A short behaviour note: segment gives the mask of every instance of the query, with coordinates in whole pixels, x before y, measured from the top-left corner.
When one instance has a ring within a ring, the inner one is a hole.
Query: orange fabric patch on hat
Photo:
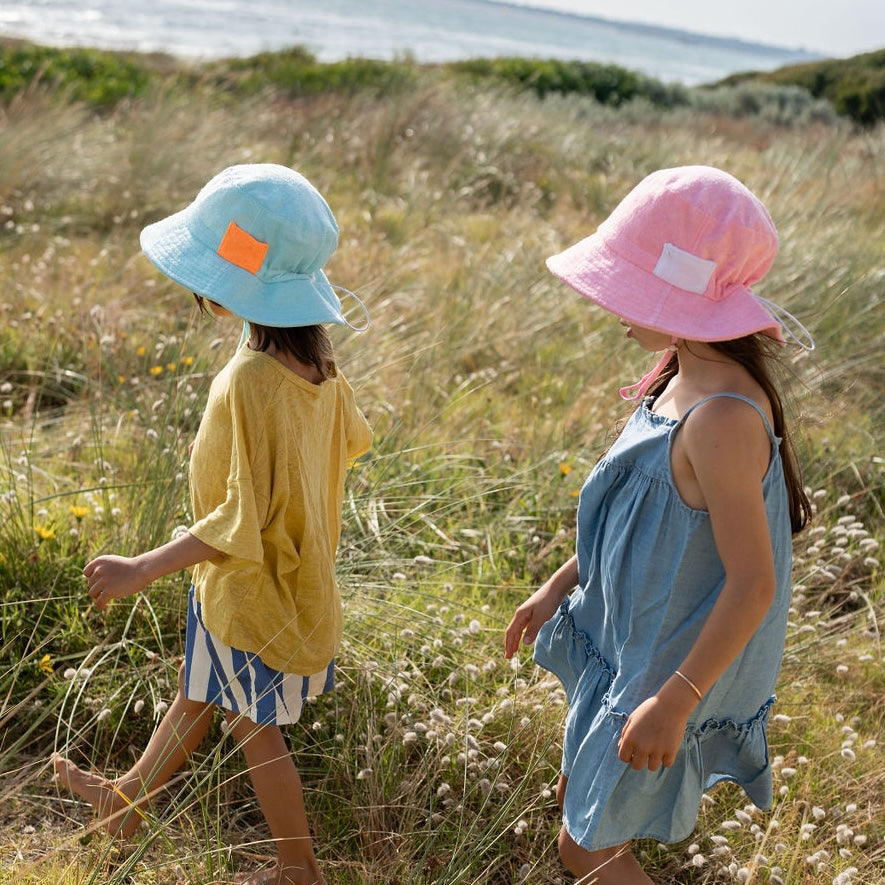
[[[269,247],[267,243],[259,241],[232,221],[229,225],[225,234],[217,250],[217,254],[229,262],[253,274],[257,273],[261,266]]]

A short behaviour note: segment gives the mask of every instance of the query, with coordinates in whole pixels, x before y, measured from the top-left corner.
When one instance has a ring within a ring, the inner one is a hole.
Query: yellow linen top
[[[371,443],[372,431],[356,405],[352,389],[341,373],[317,386],[300,377],[269,355],[243,347],[214,379],[192,451],[190,465],[190,490],[195,523],[189,532],[221,554],[194,567],[193,581],[205,624],[212,634],[231,647],[257,654],[268,666],[283,672],[308,676],[323,670],[335,654],[342,631],[343,612],[335,575],[335,559],[340,533],[344,483],[349,460],[366,452]]]

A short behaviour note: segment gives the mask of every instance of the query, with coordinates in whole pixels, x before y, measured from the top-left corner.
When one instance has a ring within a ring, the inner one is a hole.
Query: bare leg
[[[570,872],[579,877],[578,884],[586,882],[596,885],[652,885],[652,881],[644,872],[628,844],[611,848],[594,851],[589,851],[578,845],[563,827],[560,831],[558,843],[560,856],[565,866]],[[556,793],[557,801],[562,809],[567,783],[566,776],[561,774]]]
[[[60,754],[53,757],[53,763],[60,782],[92,806],[99,826],[105,829],[112,835],[131,836],[145,816],[142,810],[155,792],[164,786],[203,740],[211,722],[212,705],[187,699],[184,695],[184,665],[179,669],[179,688],[175,699],[140,757],[124,775],[114,780],[81,769]]]
[[[276,867],[236,880],[247,885],[327,885],[314,854],[304,801],[300,777],[278,726],[260,726],[245,717],[228,714],[228,720],[234,737],[244,752],[249,772],[258,801],[278,850]]]

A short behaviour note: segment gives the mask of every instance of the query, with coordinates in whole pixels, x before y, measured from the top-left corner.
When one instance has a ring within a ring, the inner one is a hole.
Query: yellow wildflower
[[[88,508],[84,506],[71,505],[69,508],[69,512],[79,521],[88,514]]]
[[[52,529],[43,525],[35,524],[34,529],[41,541],[45,541],[55,539],[56,535],[55,531]]]
[[[46,653],[41,659],[39,663],[39,669],[48,675],[52,675],[54,671],[52,666],[50,654]]]
[[[138,356],[144,356],[146,352],[146,347],[143,345],[136,348],[135,353]]]
[[[573,468],[570,464],[562,461],[559,465],[559,469],[562,476],[566,476],[571,473]]]
[[[163,369],[160,365],[156,365],[151,367],[149,371],[151,375],[156,376],[162,373]]]

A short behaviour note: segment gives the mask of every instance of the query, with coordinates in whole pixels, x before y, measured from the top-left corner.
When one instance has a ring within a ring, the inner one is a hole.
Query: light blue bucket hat
[[[339,228],[327,202],[305,177],[291,169],[277,164],[242,164],[229,167],[208,181],[188,207],[144,228],[139,239],[144,253],[160,271],[186,288],[217,303],[244,320],[266,326],[290,327],[329,323],[352,325],[344,316],[335,288],[328,280],[322,269],[337,247]]]

